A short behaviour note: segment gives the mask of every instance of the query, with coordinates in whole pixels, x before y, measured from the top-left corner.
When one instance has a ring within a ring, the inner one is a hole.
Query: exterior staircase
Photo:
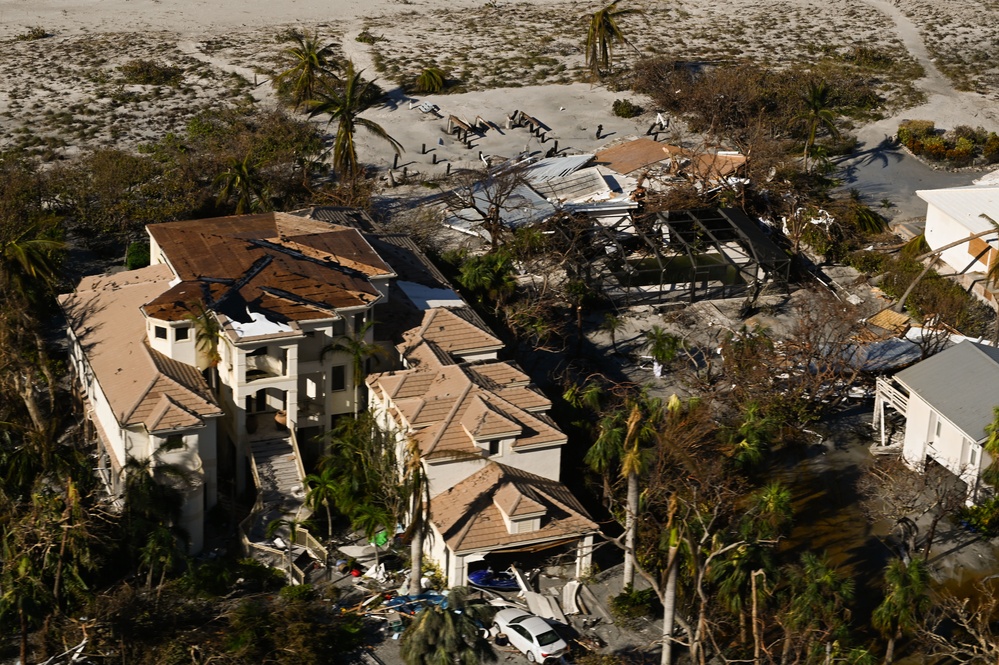
[[[249,534],[250,541],[259,542],[267,540],[266,532],[267,526],[271,521],[281,519],[288,520],[303,519],[308,516],[302,514],[305,495],[304,480],[295,448],[289,436],[281,439],[271,439],[254,442],[251,447],[251,452],[256,469],[257,489],[262,509],[257,515]],[[281,529],[283,537],[287,542],[288,536],[286,527]]]

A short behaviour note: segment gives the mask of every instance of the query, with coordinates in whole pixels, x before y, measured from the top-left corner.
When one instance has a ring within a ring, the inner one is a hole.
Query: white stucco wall
[[[974,233],[933,204],[928,204],[925,231],[925,238],[931,249],[936,249],[956,241],[967,238]],[[988,268],[986,263],[988,254],[973,263],[974,255],[969,252],[969,243],[963,243],[946,250],[941,255],[942,260],[956,271],[977,272],[986,272]]]

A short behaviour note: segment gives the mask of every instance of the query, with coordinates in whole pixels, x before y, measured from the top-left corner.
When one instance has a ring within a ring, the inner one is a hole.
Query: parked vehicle
[[[516,608],[502,609],[494,616],[494,627],[501,633],[505,634],[510,644],[526,655],[528,660],[533,663],[542,663],[559,660],[568,650],[568,645],[552,628],[544,619]]]

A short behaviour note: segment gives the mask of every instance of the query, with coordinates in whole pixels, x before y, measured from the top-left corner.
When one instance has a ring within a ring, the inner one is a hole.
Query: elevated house
[[[333,417],[359,409],[355,396],[364,397],[363,385],[354,386],[353,357],[337,349],[339,341],[360,335],[372,341],[373,308],[387,299],[393,272],[356,229],[282,213],[271,213],[149,225],[151,266],[138,270],[83,280],[75,292],[61,299],[70,321],[72,367],[87,405],[99,452],[98,467],[113,496],[118,496],[131,459],[151,465],[179,462],[197,477],[197,491],[190,494],[185,509],[185,527],[191,535],[191,552],[201,549],[204,512],[217,503],[220,483],[238,495],[256,483],[260,511],[269,519],[298,512],[304,497],[302,456],[298,440],[311,440],[330,427]],[[251,527],[251,539],[263,539],[264,518]]]
[[[939,259],[949,267],[948,272],[958,273],[958,279],[980,297],[996,306],[995,286],[988,283],[985,275],[999,262],[999,231],[996,226],[999,222],[999,186],[986,184],[933,190],[919,190],[916,194],[927,203],[925,238],[930,248],[935,250],[956,243],[960,243],[942,251]]]
[[[907,465],[920,471],[930,459],[947,469],[967,486],[969,503],[977,497],[981,489],[981,472],[991,464],[991,457],[982,447],[988,436],[986,429],[995,418],[994,408],[999,405],[999,348],[970,341],[963,341],[896,374],[891,381],[879,378],[875,409],[875,424],[883,427],[886,406],[892,408],[904,417],[904,433],[901,445],[901,453]]]

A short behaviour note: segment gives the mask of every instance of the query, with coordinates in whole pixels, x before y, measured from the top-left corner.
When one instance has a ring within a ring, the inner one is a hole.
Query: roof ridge
[[[455,417],[460,407],[464,402],[474,383],[470,380],[468,380],[458,399],[456,399],[447,416],[440,421],[441,425],[436,435],[427,448],[425,455],[433,452],[451,422]]]

